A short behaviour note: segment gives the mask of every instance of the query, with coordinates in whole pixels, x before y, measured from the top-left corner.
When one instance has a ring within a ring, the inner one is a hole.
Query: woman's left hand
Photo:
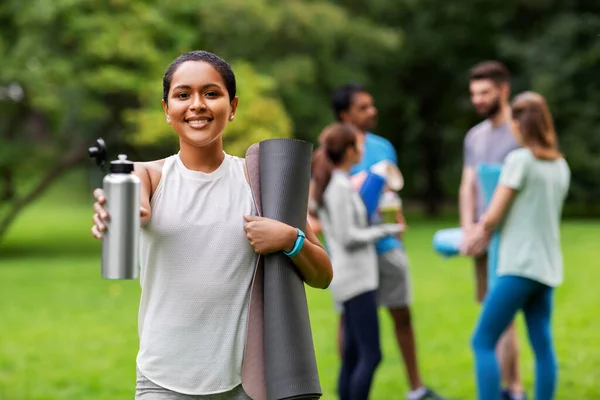
[[[244,216],[245,221],[244,228],[247,233],[247,237],[255,252],[262,255],[268,254],[283,250],[288,252],[292,250],[298,234],[294,228],[282,222],[267,218],[255,216]]]

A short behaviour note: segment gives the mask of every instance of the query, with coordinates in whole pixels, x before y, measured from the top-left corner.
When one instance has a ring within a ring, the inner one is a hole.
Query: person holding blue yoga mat
[[[486,298],[472,340],[472,345],[475,357],[478,399],[483,400],[500,399],[500,373],[495,352],[496,345],[501,335],[519,310],[524,312],[529,340],[535,356],[535,400],[553,400],[555,394],[557,378],[557,366],[552,337],[552,319],[554,291],[563,281],[563,259],[560,240],[560,220],[564,203],[570,184],[570,169],[559,149],[551,115],[545,100],[541,95],[533,92],[524,92],[515,97],[512,103],[512,129],[523,148],[515,150],[508,155],[490,205],[475,228],[471,237],[465,242],[462,250],[465,254],[478,255],[485,249],[493,232],[501,225],[501,238],[498,262],[497,281]]]
[[[511,151],[520,147],[510,130],[510,74],[507,68],[497,61],[485,61],[473,66],[469,72],[469,88],[472,103],[477,113],[486,119],[469,130],[464,140],[464,161],[459,193],[460,223],[464,239],[468,238],[474,225],[481,217],[486,208],[483,189],[478,183],[477,171],[480,166],[486,164],[502,165],[506,157]],[[511,323],[499,344],[498,350],[501,361],[504,387],[503,392],[503,400],[519,400],[526,399],[519,373],[518,342],[515,325]],[[489,283],[493,283],[495,277],[494,271],[488,272],[488,253],[484,252],[474,257],[476,296],[476,300],[481,303],[487,294]]]
[[[487,164],[481,163],[477,169],[477,180],[483,194],[485,204],[485,208],[489,207],[494,192],[497,186],[502,169],[502,164]],[[487,284],[488,288],[491,288],[495,284],[498,258],[498,252],[500,240],[500,232],[498,230],[492,234],[487,250],[487,265],[488,263]]]
[[[406,400],[442,400],[443,398],[432,389],[424,384],[418,365],[417,349],[411,313],[412,292],[408,258],[403,241],[403,232],[396,234],[390,234],[379,239],[375,244],[380,283],[376,295],[378,306],[387,308],[394,324],[394,333],[403,359],[409,390],[406,394]],[[393,167],[397,165],[397,156],[396,151],[390,141],[373,133],[377,120],[377,109],[372,95],[361,84],[348,84],[336,89],[330,98],[336,121],[353,125],[358,131],[358,142],[363,150],[360,160],[350,168],[350,181],[355,179],[366,172],[370,172],[383,162]],[[405,226],[406,222],[401,207],[396,207],[390,219]],[[342,343],[345,314],[338,303],[335,310],[340,311],[340,327],[337,340]],[[387,215],[381,215],[380,221],[385,222]]]
[[[374,373],[381,359],[376,294],[379,282],[375,241],[385,236],[399,233],[403,228],[398,224],[383,224],[369,227],[367,210],[359,195],[351,185],[349,171],[352,165],[360,160],[361,150],[358,144],[358,134],[355,127],[349,124],[335,123],[324,129],[324,139],[315,153],[313,164],[314,186],[314,198],[328,250],[331,257],[334,273],[334,277],[330,287],[335,302],[342,305],[344,314],[344,335],[342,361],[338,382],[338,391],[340,400],[364,400],[368,399]]]
[[[160,160],[135,163],[134,172],[141,181],[140,211],[142,228],[140,238],[141,298],[139,310],[139,349],[136,360],[137,376],[135,400],[201,400],[205,399],[238,400],[251,398],[241,380],[249,322],[250,297],[258,256],[282,252],[290,259],[305,283],[316,288],[327,289],[332,278],[331,261],[316,236],[307,225],[306,232],[282,222],[257,216],[257,207],[247,175],[245,160],[225,153],[223,149],[223,134],[228,124],[233,122],[238,104],[235,76],[229,64],[214,54],[204,51],[191,51],[180,56],[171,63],[164,74],[162,104],[167,124],[171,125],[179,137],[179,152]],[[107,226],[106,196],[101,189],[96,189],[92,233],[99,240]]]

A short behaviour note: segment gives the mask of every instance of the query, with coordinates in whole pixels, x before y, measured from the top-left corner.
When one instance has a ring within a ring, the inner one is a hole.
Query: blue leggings
[[[518,310],[523,310],[525,317],[529,339],[535,355],[535,400],[552,400],[556,389],[557,369],[551,334],[551,320],[553,296],[552,288],[536,281],[522,277],[512,276],[501,276],[497,280],[485,301],[472,341],[472,345],[475,355],[478,399],[483,400],[493,400],[500,399],[500,372],[495,352],[496,345],[501,335],[513,319]]]
[[[370,291],[359,295],[343,303],[343,324],[344,336],[342,364],[338,384],[340,400],[367,400],[375,371],[382,358],[380,347],[378,317],[375,291]]]

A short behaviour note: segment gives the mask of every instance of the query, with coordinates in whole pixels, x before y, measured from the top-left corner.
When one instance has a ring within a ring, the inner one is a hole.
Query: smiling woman
[[[194,53],[188,53],[173,63],[165,75],[163,82],[163,106],[168,123],[172,125],[180,137],[180,146],[204,147],[212,145],[218,145],[228,120],[233,121],[238,102],[236,95],[236,84],[234,75],[221,59],[206,55],[206,62],[194,60]]]
[[[179,136],[179,152],[165,159],[135,164],[135,173],[142,181],[141,198],[142,233],[140,242],[142,291],[139,314],[140,347],[137,358],[138,374],[135,399],[151,400],[195,398],[204,399],[219,394],[219,399],[249,399],[241,385],[241,367],[246,338],[249,295],[257,255],[283,251],[290,257],[307,284],[319,288],[327,288],[332,278],[332,268],[327,254],[308,225],[306,235],[295,227],[274,220],[258,217],[244,168],[244,160],[223,152],[223,133],[227,125],[233,121],[238,104],[235,77],[228,63],[210,52],[194,51],[179,56],[168,68],[163,79],[163,107],[167,121]],[[101,239],[108,213],[103,206],[106,200],[103,192],[98,188],[94,193],[95,198],[92,234]]]

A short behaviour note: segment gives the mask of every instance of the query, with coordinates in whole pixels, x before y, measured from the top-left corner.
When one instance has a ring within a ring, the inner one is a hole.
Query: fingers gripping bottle
[[[109,173],[103,178],[103,188],[106,199],[104,206],[108,214],[108,218],[105,222],[106,229],[103,233],[102,246],[102,278],[114,280],[139,279],[139,266],[138,261],[140,225],[140,179],[133,173],[134,163],[128,160],[126,155],[120,154],[117,160],[111,161]],[[98,146],[89,149],[90,156],[96,157],[98,165],[103,165],[106,159],[106,152],[103,141],[98,139]]]

